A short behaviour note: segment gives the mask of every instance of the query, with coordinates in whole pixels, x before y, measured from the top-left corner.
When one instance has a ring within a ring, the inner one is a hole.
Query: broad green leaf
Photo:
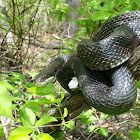
[[[40,114],[41,113],[40,106],[36,105],[32,106],[30,106],[31,109],[33,109],[31,110],[35,112],[38,117],[41,117]]]
[[[94,116],[91,116],[87,118],[81,118],[80,121],[85,124],[89,124],[97,120],[98,119]]]
[[[23,109],[25,108],[20,108],[19,111],[20,120],[22,121],[23,125],[27,126],[26,125],[34,126],[36,117],[34,113],[31,109],[27,108]]]
[[[31,133],[31,131],[32,133],[34,129],[32,127],[28,126],[21,126],[23,127],[19,127],[12,130],[10,134],[10,137],[16,136],[17,135],[26,134],[26,135]]]
[[[105,128],[101,128],[99,131],[99,133],[106,137],[108,137],[108,130]]]
[[[40,133],[42,134],[37,135],[37,140],[56,140],[48,134],[44,133]]]
[[[93,15],[94,16],[90,18],[93,20],[105,20],[109,18],[109,17],[113,14],[107,11],[98,11]]]
[[[3,129],[3,127],[0,127],[0,137],[3,138],[5,137]]]
[[[84,113],[83,113],[77,118],[87,118],[92,115],[93,111],[90,109]]]
[[[32,78],[36,78],[34,77],[39,73],[33,72],[26,71],[27,75],[28,73]]]
[[[25,77],[20,73],[14,72],[9,74],[15,77],[15,78],[21,80],[25,82],[26,81]]]
[[[30,140],[30,137],[28,135],[24,134],[18,134],[20,135],[16,135],[14,136],[9,138],[8,140]]]
[[[4,86],[7,90],[12,91],[16,89],[12,86],[12,85],[5,81],[1,79],[0,80],[0,84]]]
[[[37,95],[42,96],[50,94],[56,94],[56,92],[52,83],[51,83],[49,84],[48,84],[42,87],[36,87],[26,88],[29,90],[33,93]]]
[[[76,129],[75,128],[75,122],[74,121],[70,121],[69,123],[65,125],[66,127],[72,130]]]
[[[139,140],[140,138],[140,129],[135,129],[131,132],[130,133],[131,135],[134,140]]]
[[[11,118],[11,119],[15,119],[14,118],[12,114],[12,104],[10,95],[9,95],[7,90],[4,86],[0,84],[0,114],[2,114]]]
[[[45,105],[49,104],[54,105],[56,103],[60,103],[60,99],[52,100],[54,101],[50,100],[49,100],[45,98],[37,98],[39,99],[27,101],[22,107],[23,108],[25,108],[29,106],[40,105]]]
[[[98,126],[94,125],[90,125],[88,128],[88,132],[91,132]]]
[[[51,116],[45,116],[43,117],[39,120],[36,122],[36,127],[39,127],[45,124],[52,122],[59,121],[57,119]]]
[[[64,118],[67,117],[68,113],[68,111],[66,107],[64,109],[64,115],[63,113]]]

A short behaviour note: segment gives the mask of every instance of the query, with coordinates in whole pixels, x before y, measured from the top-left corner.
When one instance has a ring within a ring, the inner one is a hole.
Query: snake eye
[[[108,92],[109,92],[109,88],[107,88],[103,91]]]

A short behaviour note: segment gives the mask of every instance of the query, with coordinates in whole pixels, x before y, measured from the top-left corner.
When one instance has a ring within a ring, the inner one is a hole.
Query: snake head
[[[44,70],[40,72],[35,78],[35,84],[42,86],[50,83],[54,81],[55,81],[55,73],[54,72],[50,73],[48,70]]]
[[[50,63],[46,69],[41,71],[35,78],[35,84],[39,85],[43,86],[41,85],[45,85],[54,81],[57,74],[62,68],[65,62],[63,57],[58,57],[60,58],[57,58],[51,62]]]

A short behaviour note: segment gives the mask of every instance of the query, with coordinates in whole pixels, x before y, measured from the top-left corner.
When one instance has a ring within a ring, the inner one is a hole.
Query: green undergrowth
[[[103,121],[114,117],[103,113],[97,116],[97,111],[93,108],[87,111],[82,113],[77,117],[68,121],[64,121],[68,114],[67,108],[64,108],[64,110],[60,110],[60,117],[48,116],[47,113],[51,108],[52,105],[60,108],[62,101],[64,97],[64,93],[61,93],[61,97],[56,99],[57,93],[52,83],[41,87],[36,86],[32,81],[37,73],[26,72],[30,75],[31,79],[29,82],[22,74],[14,72],[8,75],[4,74],[0,77],[0,115],[2,116],[6,116],[14,120],[15,124],[15,128],[11,132],[8,140],[18,140],[20,137],[20,140],[30,140],[31,138],[35,140],[52,140],[56,139],[63,140],[66,130],[69,129],[72,131],[76,129],[78,126],[83,124],[88,125],[87,132],[90,134],[94,133],[98,133],[108,138],[108,127],[102,127]],[[125,120],[119,128],[124,127],[129,124],[135,126],[135,128],[129,132],[133,138],[136,140],[140,139],[140,111],[140,100],[135,105],[134,109],[130,112],[135,115],[139,115],[139,121],[133,121]],[[61,130],[59,133],[57,132],[52,135],[49,133],[44,133],[42,128],[57,127],[55,126],[60,126]],[[2,138],[4,137],[3,126],[2,124],[0,127],[0,137]],[[120,129],[116,130],[117,134],[117,138],[125,136],[123,134],[118,134],[119,130]],[[42,115],[40,106],[44,108],[44,113]],[[97,126],[93,123],[97,121],[101,122]],[[137,82],[138,89],[140,86],[140,82]],[[59,123],[58,120],[62,120]],[[10,125],[7,127],[13,127]],[[36,98],[34,98],[36,94]]]

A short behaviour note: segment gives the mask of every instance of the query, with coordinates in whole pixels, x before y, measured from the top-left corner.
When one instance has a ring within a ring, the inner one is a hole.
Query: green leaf
[[[4,86],[0,85],[0,114],[6,115],[7,116],[11,118],[11,119],[15,119],[14,118],[12,114],[12,104],[10,95],[9,95],[7,90]]]
[[[101,114],[100,119],[105,119],[105,118],[107,115],[108,114],[102,113]]]
[[[27,126],[26,125],[34,126],[36,117],[34,113],[31,109],[27,108],[23,109],[25,108],[20,108],[19,111],[20,120],[22,121],[23,125]]]
[[[3,138],[5,137],[3,129],[3,127],[0,127],[0,137]]]
[[[29,92],[25,92],[26,95],[29,100],[32,99],[33,94]]]
[[[108,119],[113,117],[113,115],[109,115],[104,113],[101,113],[100,119],[106,119],[104,118]]]
[[[30,137],[28,135],[24,134],[20,134],[9,138],[8,140],[30,140]]]
[[[63,91],[61,94],[61,98],[63,101],[65,93]]]
[[[12,91],[16,89],[12,86],[12,85],[5,81],[1,79],[0,80],[0,84],[4,86],[7,90]]]
[[[17,79],[21,80],[25,82],[27,80],[25,78],[22,74],[15,72],[8,74],[11,75],[15,77]]]
[[[12,101],[16,101],[23,100],[23,99],[18,97],[10,96],[11,100]]]
[[[22,134],[26,134],[26,135],[31,133],[31,131],[32,133],[34,129],[32,127],[28,126],[24,126],[16,128],[11,131],[10,136],[11,137]]]
[[[40,133],[42,134],[37,135],[37,140],[56,140],[48,134],[44,133]]]
[[[109,18],[109,17],[113,14],[107,11],[99,11],[95,13],[91,18],[93,20],[105,20]]]
[[[57,140],[65,140],[63,139],[64,131],[60,131],[62,132],[56,132],[53,136],[54,139]]]
[[[36,105],[32,106],[30,106],[31,110],[35,112],[38,117],[41,117],[40,114],[41,113],[40,106]]]
[[[69,123],[65,125],[66,127],[72,130],[76,129],[75,128],[75,122],[74,121],[70,121]]]
[[[50,94],[56,94],[56,92],[52,83],[51,83],[49,84],[48,84],[42,87],[36,87],[26,88],[29,90],[33,93],[37,95],[42,96]]]
[[[91,132],[98,126],[94,125],[90,125],[88,128],[88,132]]]
[[[97,120],[98,119],[94,116],[91,116],[87,118],[81,118],[81,120],[80,121],[85,124],[89,124]]]
[[[99,131],[99,133],[106,137],[108,137],[108,130],[105,128],[101,128]]]
[[[36,74],[37,75],[39,74],[35,72],[32,72],[26,71],[27,75],[28,74],[33,78],[35,78]]]
[[[134,2],[138,5],[136,6],[140,7],[140,1],[138,0],[134,0]]]
[[[124,136],[123,134],[118,134],[116,137],[116,139],[118,139]]]
[[[140,89],[140,81],[136,81],[136,84],[139,89]]]
[[[12,91],[15,95],[20,96],[23,94],[18,90],[20,89],[16,89]]]
[[[54,105],[56,103],[60,103],[60,99],[53,100],[49,100],[45,98],[39,98],[35,100],[30,100],[25,103],[22,107],[23,108],[25,108],[29,106],[40,105],[45,105],[49,104]]]
[[[130,133],[131,135],[134,140],[139,140],[140,138],[140,129],[135,129],[131,132]]]
[[[83,113],[77,118],[89,118],[87,117],[92,116],[93,111],[90,109],[84,113]]]
[[[59,121],[57,119],[51,116],[45,116],[43,117],[39,120],[36,122],[36,127],[39,127],[45,124],[52,122]]]
[[[64,109],[64,115],[63,113],[64,118],[67,117],[68,113],[68,111],[66,107]]]

